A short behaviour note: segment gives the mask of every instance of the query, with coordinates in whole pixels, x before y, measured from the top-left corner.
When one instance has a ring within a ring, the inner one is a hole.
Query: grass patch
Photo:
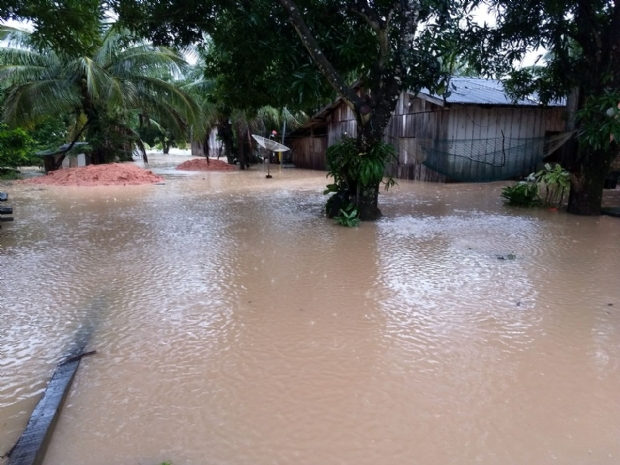
[[[18,170],[4,168],[0,168],[0,181],[9,181],[21,179],[21,174]]]

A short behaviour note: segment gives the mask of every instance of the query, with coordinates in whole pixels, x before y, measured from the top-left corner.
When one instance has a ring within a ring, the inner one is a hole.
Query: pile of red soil
[[[115,164],[93,165],[64,169],[50,172],[45,176],[24,180],[23,183],[66,186],[91,186],[114,185],[136,185],[160,182],[164,180],[161,176],[155,175],[152,171],[148,171],[131,164],[125,164],[113,163]]]
[[[217,160],[209,160],[208,164],[206,158],[201,158],[199,159],[194,159],[186,161],[176,167],[177,170],[190,171],[229,171],[237,169],[235,165],[231,165],[223,161]]]

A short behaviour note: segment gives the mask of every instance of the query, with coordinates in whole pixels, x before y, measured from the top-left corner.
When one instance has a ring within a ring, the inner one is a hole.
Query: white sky
[[[2,24],[12,27],[29,30],[31,31],[33,30],[32,25],[28,22],[20,22],[12,20],[7,20],[9,21],[0,22]]]
[[[485,23],[491,26],[496,26],[495,16],[494,14],[487,5],[483,5],[475,9],[472,13],[473,17],[474,17],[479,25]],[[538,59],[546,53],[546,50],[542,49],[538,49],[538,50],[528,53],[520,64],[522,67],[526,67],[534,65]]]

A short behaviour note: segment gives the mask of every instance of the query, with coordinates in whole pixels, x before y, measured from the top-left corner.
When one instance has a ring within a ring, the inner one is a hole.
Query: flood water
[[[151,165],[167,176],[166,185],[73,188],[18,185],[9,188],[16,221],[0,230],[0,455],[17,440],[54,369],[81,328],[93,328],[88,348],[99,353],[83,360],[47,454],[45,465],[157,465],[166,460],[180,464],[369,464],[620,464],[620,219],[584,218],[546,210],[520,210],[503,207],[498,194],[504,184],[446,185],[406,182],[380,198],[385,219],[353,229],[338,227],[322,217],[324,172],[274,169],[272,181],[261,171],[222,173],[174,173],[167,158],[154,157]]]

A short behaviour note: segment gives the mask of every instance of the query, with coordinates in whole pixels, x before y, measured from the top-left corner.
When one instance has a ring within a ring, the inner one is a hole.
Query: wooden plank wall
[[[450,111],[450,119],[447,134],[447,139],[484,139],[501,138],[503,130],[505,138],[533,138],[545,136],[546,131],[563,131],[565,123],[563,116],[564,112],[563,108],[538,108],[532,107],[486,108],[470,106],[454,105]]]
[[[543,137],[547,131],[564,131],[563,108],[507,107],[485,107],[469,105],[454,105],[448,109],[403,92],[400,97],[393,115],[389,122],[385,132],[385,141],[395,146],[398,152],[398,161],[388,165],[386,172],[397,178],[436,182],[447,182],[446,177],[435,172],[422,165],[423,154],[417,151],[416,139],[446,140],[467,139],[492,139],[500,137],[503,129],[505,137],[526,138]],[[343,102],[326,118],[327,130],[327,137],[310,136],[291,139],[293,163],[299,168],[325,169],[325,149],[341,139],[344,132],[350,135],[356,135],[356,122],[351,110]],[[477,145],[471,144],[474,150]]]
[[[349,136],[356,136],[356,131],[357,123],[351,109],[347,105],[343,103],[336,108],[332,114],[327,117],[328,139],[327,141],[328,147],[339,141],[345,132]]]
[[[446,139],[455,140],[471,140],[471,146],[466,154],[475,157],[494,152],[500,152],[502,148],[502,138],[509,139],[513,138],[518,139],[542,138],[549,132],[563,132],[565,125],[563,108],[511,107],[482,107],[459,105],[451,107]],[[500,169],[486,164],[480,163],[467,168],[476,172],[462,173],[465,178],[481,178],[493,175],[494,170]],[[521,155],[506,163],[515,163],[514,169],[524,174],[536,170],[536,165],[531,163],[529,158]],[[457,143],[454,150],[462,151],[464,147],[462,143]],[[458,164],[459,158],[455,157],[450,162]],[[540,140],[540,151],[545,146]],[[504,160],[497,160],[492,164],[498,164]],[[524,151],[535,147],[529,146]]]
[[[327,135],[322,136],[311,136],[287,139],[287,143],[291,150],[291,159],[295,167],[308,169],[321,170],[326,170],[325,155],[327,147]]]
[[[414,97],[407,93],[403,93],[399,99],[395,112],[389,122],[385,132],[385,141],[393,145],[398,150],[398,161],[387,166],[386,172],[399,179],[407,179],[431,182],[446,182],[446,177],[422,165],[420,158],[424,155],[418,152],[416,138],[431,139],[446,139],[450,112],[439,106]]]

